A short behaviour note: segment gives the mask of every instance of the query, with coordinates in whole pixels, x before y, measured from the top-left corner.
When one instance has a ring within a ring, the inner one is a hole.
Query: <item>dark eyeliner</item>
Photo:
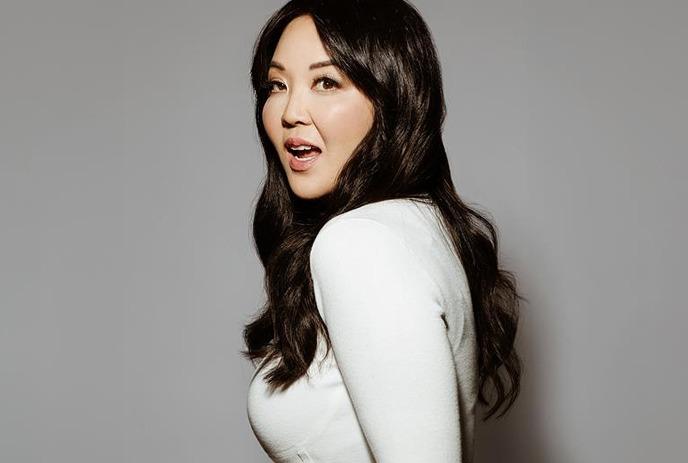
[[[325,82],[329,82],[334,88],[340,88],[341,86],[339,82],[334,77],[327,75],[322,75],[313,79],[313,84],[317,84],[321,81]],[[272,92],[274,85],[283,83],[275,79],[266,81],[262,84],[262,88],[268,91]],[[330,90],[329,88],[325,91]]]
[[[273,79],[274,80],[265,81],[262,86],[265,90],[272,91],[274,85],[277,84],[281,84],[281,82]]]
[[[316,84],[321,81],[326,82],[324,81],[329,81],[335,88],[339,88],[340,84],[336,79],[331,76],[327,75],[323,75],[319,76],[314,79],[313,83]]]

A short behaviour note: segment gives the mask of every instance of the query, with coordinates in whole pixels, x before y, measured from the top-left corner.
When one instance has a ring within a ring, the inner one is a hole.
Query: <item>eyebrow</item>
[[[314,63],[309,66],[309,70],[312,70],[317,68],[329,66],[333,66],[334,65],[331,60],[325,60],[327,61],[322,61]],[[285,69],[284,65],[276,61],[271,61],[269,65],[269,67],[274,67],[283,71],[285,70]]]

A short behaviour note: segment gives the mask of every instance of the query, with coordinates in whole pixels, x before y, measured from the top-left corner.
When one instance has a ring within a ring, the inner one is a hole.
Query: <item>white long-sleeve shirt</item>
[[[268,366],[255,374],[250,383],[247,410],[251,426],[260,444],[273,461],[280,463],[324,462],[329,463],[472,463],[473,457],[475,409],[478,389],[477,355],[471,299],[466,275],[432,204],[410,199],[391,199],[365,205],[334,217],[318,233],[311,250],[310,263],[317,307],[328,329],[333,351],[325,357],[324,340],[320,337],[316,358],[309,368],[309,373],[283,392],[268,393],[264,379]]]

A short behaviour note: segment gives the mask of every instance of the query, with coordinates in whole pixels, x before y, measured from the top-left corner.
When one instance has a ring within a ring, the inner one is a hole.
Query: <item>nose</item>
[[[298,91],[290,92],[290,94],[282,115],[282,122],[283,126],[293,126],[299,124],[309,124],[310,120],[307,109],[307,98]]]

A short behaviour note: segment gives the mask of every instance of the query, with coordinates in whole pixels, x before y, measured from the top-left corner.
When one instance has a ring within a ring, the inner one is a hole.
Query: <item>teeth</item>
[[[305,160],[313,158],[317,156],[317,154],[313,154],[312,156],[306,157],[305,156],[303,153],[296,153],[293,155],[299,159],[304,160]]]
[[[312,149],[312,147],[308,145],[301,145],[297,146],[292,146],[291,149],[294,150],[308,150]]]

